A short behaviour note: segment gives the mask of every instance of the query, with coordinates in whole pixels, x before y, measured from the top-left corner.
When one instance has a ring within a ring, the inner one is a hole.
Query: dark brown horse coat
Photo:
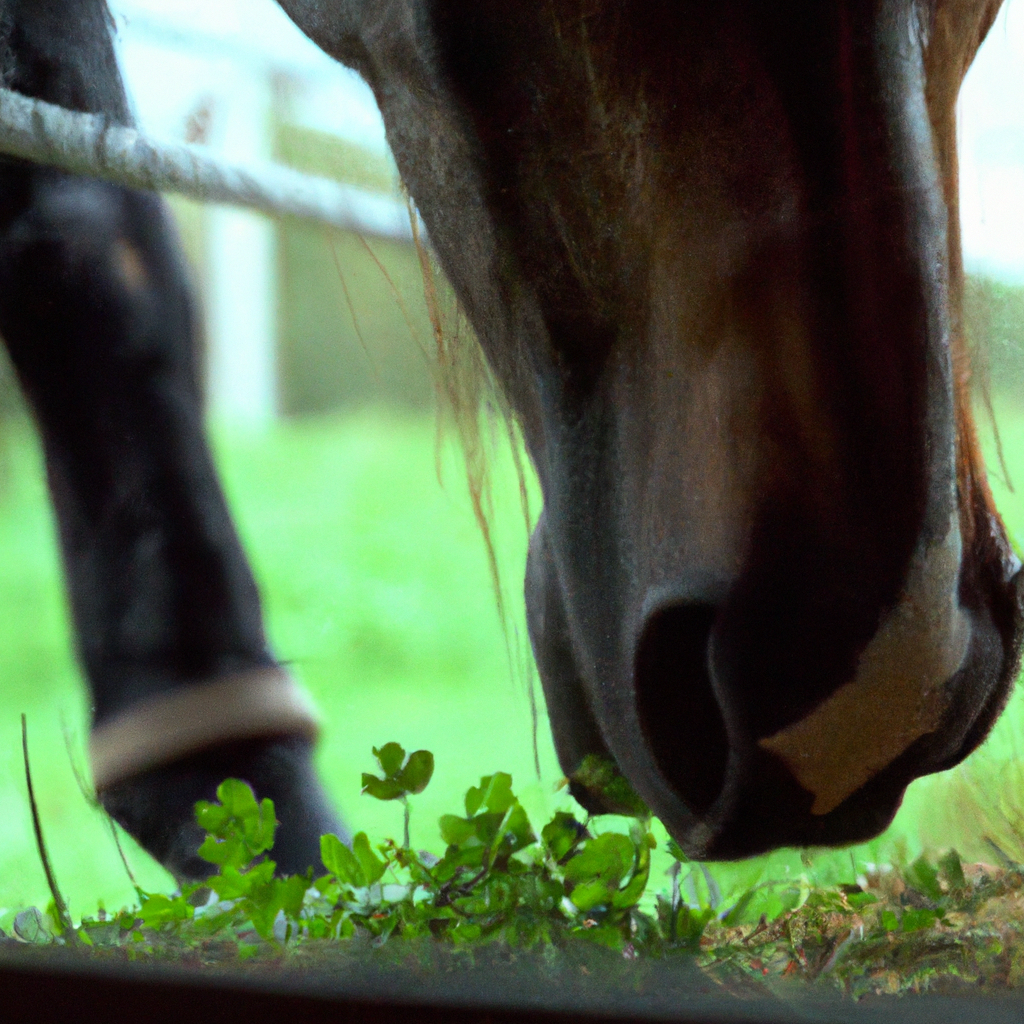
[[[957,88],[999,5],[991,0],[317,0],[279,0],[317,44],[364,75],[376,93],[400,170],[493,371],[520,423],[545,496],[526,568],[529,625],[561,764],[585,806],[607,809],[577,775],[588,754],[612,761],[693,857],[739,857],[784,844],[843,843],[877,834],[891,819],[910,779],[954,765],[981,741],[1006,700],[1020,649],[1019,568],[988,493],[970,418],[962,337],[954,111]],[[246,777],[281,807],[284,871],[315,860],[318,830],[335,825],[309,767],[310,721],[266,649],[255,588],[224,508],[200,431],[189,299],[172,239],[152,199],[11,163],[0,182],[0,325],[42,428],[82,654],[96,703],[95,759],[106,806],[179,874],[201,872],[188,808],[226,773]],[[4,0],[5,75],[15,88],[68,106],[127,117],[98,0]],[[201,728],[202,706],[226,709]]]
[[[988,0],[646,0],[543,0],[512,4],[490,0],[280,0],[299,25],[323,48],[360,71],[375,91],[402,175],[427,223],[434,246],[523,429],[546,502],[531,545],[526,594],[531,631],[562,766],[571,778],[587,753],[610,757],[687,851],[697,857],[738,857],[782,844],[846,842],[876,834],[889,822],[910,779],[955,764],[981,740],[1002,706],[1017,667],[1020,615],[1014,558],[988,493],[968,411],[961,331],[962,274],[957,221],[954,104],[960,82],[999,5]]]

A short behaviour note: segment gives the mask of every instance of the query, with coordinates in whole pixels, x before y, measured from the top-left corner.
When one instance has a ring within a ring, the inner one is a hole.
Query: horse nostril
[[[641,637],[636,654],[636,696],[639,719],[661,773],[692,812],[699,816],[707,812],[723,788],[728,755],[728,739],[722,715],[712,688],[708,664],[709,636],[717,614],[715,607],[705,604],[683,604],[662,609],[650,617]]]

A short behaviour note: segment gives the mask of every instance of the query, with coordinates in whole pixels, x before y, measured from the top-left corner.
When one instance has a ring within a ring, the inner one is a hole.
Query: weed
[[[744,981],[783,990],[797,981],[835,986],[852,997],[964,985],[1017,986],[1024,982],[1024,871],[1018,866],[965,865],[954,850],[933,861],[922,855],[910,863],[871,869],[854,884],[816,885],[807,874],[791,881],[757,883],[725,896],[712,868],[692,861],[669,839],[671,890],[650,895],[651,853],[656,844],[648,811],[636,800],[628,832],[597,831],[593,822],[561,809],[537,831],[514,793],[510,774],[499,772],[483,777],[465,793],[461,812],[441,815],[442,856],[411,848],[409,838],[410,798],[426,789],[434,772],[434,755],[388,743],[372,750],[380,773],[361,775],[364,794],[403,805],[403,841],[373,842],[361,831],[348,846],[333,834],[321,837],[324,874],[277,877],[271,856],[277,824],[271,800],[258,801],[245,783],[229,778],[217,790],[217,801],[196,804],[196,819],[207,835],[198,853],[218,870],[209,878],[168,895],[137,890],[140,904],[110,916],[102,910],[73,926],[54,883],[54,902],[45,914],[32,907],[15,917],[13,941],[39,945],[58,944],[130,956],[187,959],[201,963],[278,958],[355,940],[372,947],[419,938],[467,948],[495,942],[514,949],[592,943],[634,958],[687,956],[724,985]],[[602,778],[593,785],[620,786],[618,778]]]

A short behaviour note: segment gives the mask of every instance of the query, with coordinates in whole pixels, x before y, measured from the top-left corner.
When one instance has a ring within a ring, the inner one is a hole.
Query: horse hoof
[[[325,871],[320,856],[320,835],[330,832],[349,842],[349,833],[332,809],[312,764],[312,742],[298,738],[267,738],[226,743],[168,765],[147,771],[105,788],[98,794],[102,806],[141,846],[182,882],[202,880],[215,872],[215,867],[196,854],[205,834],[195,822],[194,805],[198,800],[216,800],[216,788],[226,777],[238,778],[250,784],[258,799],[272,798],[279,824],[270,856],[275,862],[277,875],[300,874],[313,867],[315,875]]]

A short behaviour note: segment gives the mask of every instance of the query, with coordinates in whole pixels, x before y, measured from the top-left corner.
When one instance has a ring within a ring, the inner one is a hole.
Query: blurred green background
[[[541,775],[535,773],[528,687],[532,678],[522,618],[521,583],[527,540],[514,464],[498,423],[492,440],[495,540],[510,617],[507,634],[501,630],[483,542],[473,517],[457,440],[437,430],[428,348],[432,343],[417,263],[411,250],[284,221],[278,226],[280,407],[284,416],[265,437],[214,431],[215,449],[231,503],[262,588],[273,646],[314,694],[327,725],[318,759],[332,795],[353,827],[380,837],[400,830],[400,808],[359,796],[359,773],[373,767],[370,747],[391,740],[436,752],[435,782],[413,803],[413,842],[437,850],[436,817],[458,807],[464,789],[486,772],[509,770],[528,809],[538,817],[566,805],[542,707],[537,738]],[[134,899],[105,821],[79,792],[71,762],[85,773],[86,699],[74,659],[37,442],[5,363],[0,363],[0,928],[19,909],[49,899],[34,847],[21,761],[19,715],[26,712],[40,809],[56,873],[76,916],[103,904],[114,909]],[[723,884],[810,870],[820,879],[850,880],[863,862],[955,844],[968,859],[994,859],[990,836],[1006,853],[1024,859],[1024,781],[1015,756],[1024,710],[1016,697],[987,745],[960,769],[915,783],[891,831],[870,845],[833,853],[786,851],[720,871]],[[1009,485],[1024,478],[1024,288],[972,279],[967,311],[979,374],[979,417],[994,490],[1013,537],[1024,537],[1024,501]],[[279,154],[294,165],[384,189],[394,188],[393,168],[337,143],[282,129]],[[201,210],[187,203],[174,203],[186,247],[199,266],[203,258]],[[144,888],[169,889],[171,879],[129,842],[127,854]],[[997,460],[985,394],[995,410],[1008,476]],[[656,869],[654,888],[668,885]]]

